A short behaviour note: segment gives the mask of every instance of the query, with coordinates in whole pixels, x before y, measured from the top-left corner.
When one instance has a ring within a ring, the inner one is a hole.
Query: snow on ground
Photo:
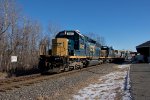
[[[129,73],[130,65],[129,65],[125,64],[127,65],[122,65],[116,66],[119,67],[117,68],[122,70],[116,70],[115,72],[113,72],[108,74],[104,76],[100,77],[99,81],[97,83],[91,84],[89,86],[82,89],[75,95],[72,97],[76,100],[94,100],[92,99],[101,100],[117,100],[115,99],[120,100],[120,99],[125,100],[131,100],[131,98],[129,90],[130,87],[129,82],[130,81],[129,77]]]

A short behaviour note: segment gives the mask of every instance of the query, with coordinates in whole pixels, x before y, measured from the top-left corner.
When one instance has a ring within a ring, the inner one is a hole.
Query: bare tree
[[[8,28],[10,24],[8,21],[8,1],[4,0],[0,0],[0,36],[5,33]],[[1,39],[1,38],[0,37],[0,39]]]
[[[51,43],[52,39],[54,39],[57,33],[61,30],[60,26],[55,24],[49,23],[48,25],[48,29],[47,34],[45,33],[46,34],[42,34],[42,38],[41,38],[39,47],[40,51],[39,50],[39,55],[45,55],[51,53],[49,52],[52,46],[52,41]]]
[[[48,38],[47,42],[48,44],[47,45],[48,49],[50,49],[52,45],[51,41],[54,37],[55,39],[56,34],[60,31],[61,31],[61,27],[59,25],[50,23],[48,25],[48,33],[47,37],[48,35],[47,40]]]
[[[1,15],[0,17],[0,41],[2,39],[2,35],[7,31],[10,25],[11,24],[5,25],[4,19]]]
[[[0,3],[0,17],[1,15],[0,19],[3,21],[0,21],[0,41],[4,43],[2,44],[1,45],[1,53],[0,51],[1,55],[0,53],[1,57],[1,65],[0,65],[1,67],[3,62],[3,65],[7,67],[8,70],[9,68],[10,62],[8,60],[14,49],[13,42],[13,37],[15,33],[16,28],[17,16],[18,15],[15,15],[19,13],[17,9],[14,1],[12,0],[1,0]]]
[[[16,2],[14,1],[16,0],[0,0],[0,70],[10,71],[11,70],[15,71],[17,69],[21,69],[19,68],[26,70],[26,69],[30,69],[37,65],[39,56],[39,46],[40,44],[44,45],[43,47],[44,51],[46,51],[50,49],[51,45],[51,41],[60,30],[61,28],[60,29],[59,25],[53,24],[49,24],[48,26],[48,30],[47,34],[42,35],[42,27],[38,21],[34,21],[21,15],[21,11]],[[15,65],[10,61],[11,56],[15,56],[14,55],[18,57],[17,62]],[[45,47],[49,47],[47,48],[45,50]]]
[[[48,47],[50,43],[50,41],[47,35],[45,35],[41,38],[40,42],[39,47],[40,52],[39,50],[39,55],[47,55],[48,54],[47,50],[48,52],[49,47]]]
[[[57,35],[56,34],[61,30],[61,27],[59,25],[51,23],[49,23],[48,26],[48,33],[52,39],[53,38]]]
[[[96,39],[96,34],[92,32],[90,32],[86,34],[87,36],[94,40]]]
[[[24,25],[22,29],[21,28],[21,32],[22,32],[20,37],[21,37],[19,49],[20,55],[19,53],[20,61],[24,63],[20,63],[22,67],[23,65],[26,68],[30,68],[35,65],[37,64],[39,56],[38,58],[38,56],[39,46],[38,48],[40,40],[41,29],[42,31],[41,26],[37,21],[34,21],[34,22],[28,19],[24,19],[24,24],[22,25]],[[26,59],[27,58],[29,59]]]
[[[103,46],[107,45],[106,44],[105,38],[101,36],[97,36],[96,39],[97,43],[98,42]]]
[[[85,34],[92,39],[96,40],[97,42],[104,46],[105,44],[106,46],[106,42],[104,37],[102,36],[100,36],[92,32],[87,33],[89,34]]]
[[[20,9],[16,3],[15,0],[0,0],[0,69],[3,70],[10,71],[8,70],[19,68],[31,68],[38,63],[38,56],[40,37],[39,37],[42,32],[41,31],[41,26],[37,21],[33,21],[26,18],[21,15],[20,10]],[[15,65],[14,67],[9,58],[13,55],[14,55],[18,57],[18,61]]]

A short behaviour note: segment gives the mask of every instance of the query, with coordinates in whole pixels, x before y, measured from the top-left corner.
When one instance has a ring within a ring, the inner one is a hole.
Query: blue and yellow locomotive
[[[78,31],[68,30],[67,30],[59,32],[56,36],[55,39],[52,39],[52,47],[49,53],[50,54],[46,54],[46,49],[43,48],[46,48],[42,46],[43,50],[41,54],[40,52],[39,68],[41,72],[45,72],[49,71],[56,72],[66,71],[75,69],[79,69],[85,67],[86,67],[89,65],[96,65],[104,62],[108,62],[117,61],[121,62],[130,55],[129,52],[130,51],[120,50],[115,50],[111,47],[106,46],[102,46],[96,41],[82,34]]]
[[[56,72],[72,70],[73,69],[77,69],[85,67],[89,65],[95,65],[101,63],[100,57],[101,45],[97,42],[94,40],[80,33],[79,31],[78,31],[67,30],[59,32],[56,36],[55,39],[52,40],[52,44],[51,53],[47,55],[45,53],[44,55],[42,54],[40,55],[39,68],[41,72],[50,71]]]

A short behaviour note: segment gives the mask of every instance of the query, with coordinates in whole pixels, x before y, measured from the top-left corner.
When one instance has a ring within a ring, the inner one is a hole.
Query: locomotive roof
[[[81,34],[79,30],[74,31],[80,35],[80,36],[84,37],[85,36]]]
[[[65,31],[60,31],[63,32],[74,32],[78,34],[82,37],[86,38],[88,41],[98,45],[99,45],[101,44],[96,41],[92,39],[85,35],[81,34],[79,30],[63,30]],[[59,32],[59,33],[60,33],[61,32]]]
[[[77,30],[65,30],[60,32],[68,32],[66,31],[70,32],[74,32],[78,34],[83,37],[85,36],[79,32],[81,31]]]

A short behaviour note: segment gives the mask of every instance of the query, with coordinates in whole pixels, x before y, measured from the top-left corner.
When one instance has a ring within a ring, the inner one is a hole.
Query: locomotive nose
[[[68,56],[68,39],[64,38],[55,38],[57,39],[53,39],[52,42],[52,56]]]

